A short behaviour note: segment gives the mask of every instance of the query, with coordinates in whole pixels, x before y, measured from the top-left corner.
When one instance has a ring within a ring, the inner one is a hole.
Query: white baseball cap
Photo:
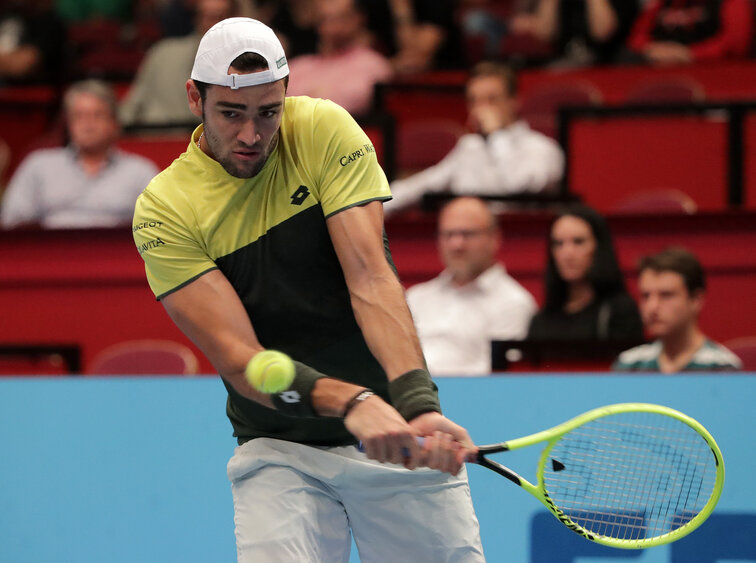
[[[192,79],[211,84],[225,86],[234,89],[273,82],[286,77],[290,72],[282,45],[271,28],[259,21],[250,18],[236,17],[223,20],[213,26],[205,33],[200,42],[191,74]],[[247,52],[260,54],[268,62],[268,70],[246,74],[228,74],[228,70],[232,62],[240,55]]]

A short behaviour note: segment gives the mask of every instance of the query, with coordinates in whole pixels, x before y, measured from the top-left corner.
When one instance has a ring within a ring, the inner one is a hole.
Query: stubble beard
[[[277,144],[279,137],[279,132],[276,132],[271,141],[260,156],[259,160],[249,167],[241,166],[234,162],[231,152],[225,154],[221,152],[222,144],[220,140],[212,131],[207,128],[206,122],[204,125],[204,136],[210,150],[215,159],[223,168],[227,173],[234,177],[242,179],[249,179],[254,177],[260,173]]]

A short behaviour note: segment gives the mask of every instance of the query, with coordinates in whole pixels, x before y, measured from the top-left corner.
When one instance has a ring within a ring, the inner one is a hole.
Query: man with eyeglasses
[[[538,308],[533,296],[507,273],[503,265],[496,260],[502,241],[496,218],[484,201],[473,197],[459,197],[448,203],[440,212],[438,224],[438,249],[445,269],[437,278],[408,288],[407,296],[429,370],[433,375],[447,375],[469,376],[491,374],[490,340],[520,340],[526,336],[530,320]]]

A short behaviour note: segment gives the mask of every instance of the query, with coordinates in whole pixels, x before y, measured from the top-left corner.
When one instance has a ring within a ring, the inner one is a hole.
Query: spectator
[[[658,65],[687,64],[700,61],[748,56],[752,41],[753,23],[753,9],[750,0],[653,0],[647,4],[634,27],[628,43],[631,50],[647,62]]]
[[[199,121],[197,117],[189,111],[186,99],[186,78],[190,73],[200,39],[205,32],[216,23],[226,18],[239,13],[238,3],[233,0],[197,0],[195,16],[195,33],[186,36],[164,38],[151,47],[140,67],[134,82],[119,109],[119,118],[124,125],[166,125],[187,124],[196,125]]]
[[[66,42],[66,32],[64,24],[51,7],[50,0],[5,0],[0,8],[0,83],[14,83],[37,82],[57,83],[60,79]]]
[[[287,95],[302,95],[328,99],[337,103],[354,115],[366,114],[371,108],[375,83],[390,80],[393,68],[387,59],[367,45],[367,30],[365,26],[365,15],[357,0],[315,0],[318,37],[318,53],[310,55],[300,55],[290,61],[291,78]]]
[[[583,66],[612,63],[623,47],[638,12],[638,0],[538,0],[535,10],[531,13],[518,15],[512,19],[511,28],[513,33],[532,34],[536,39],[553,43],[559,58],[557,64],[571,66]]]
[[[280,38],[289,60],[304,54],[311,54],[317,52],[317,35],[315,19],[315,9],[313,0],[265,0],[257,2],[257,7],[265,13],[270,12],[269,19],[269,24]]]
[[[65,93],[63,102],[70,144],[66,147],[36,150],[22,162],[10,181],[0,213],[0,222],[5,229],[27,224],[39,224],[44,228],[73,228],[110,227],[130,223],[137,196],[157,172],[156,166],[150,161],[140,156],[124,153],[116,148],[119,130],[116,114],[116,99],[112,90],[106,83],[90,80],[73,84]]]
[[[195,32],[195,4],[196,0],[159,0],[156,7],[156,15],[163,38],[189,35]]]
[[[462,0],[460,4],[460,23],[468,61],[477,62],[484,59],[496,59],[502,57],[511,57],[510,61],[515,58],[523,64],[529,64],[545,58],[551,51],[549,44],[536,39],[529,33],[515,33],[512,27],[512,19],[521,14],[530,14],[533,10],[538,0]]]
[[[419,202],[425,193],[447,191],[460,195],[503,195],[544,192],[554,187],[561,178],[564,170],[564,155],[558,144],[552,139],[530,129],[527,123],[517,117],[518,102],[515,73],[508,67],[498,63],[483,62],[474,67],[467,84],[468,123],[473,133],[463,135],[449,154],[437,164],[419,173],[392,183],[393,200],[386,205],[386,211],[390,214]]]
[[[428,367],[433,375],[486,375],[491,373],[491,340],[511,340],[522,339],[526,336],[530,320],[538,307],[532,295],[510,276],[496,258],[501,242],[501,237],[494,215],[481,199],[470,197],[462,197],[451,201],[440,212],[438,230],[438,247],[445,269],[439,276],[427,282],[412,286],[407,292],[407,300],[413,315]]]
[[[612,367],[620,371],[658,371],[666,373],[685,371],[726,371],[742,369],[742,364],[738,357],[725,347],[707,338],[700,330],[698,320],[704,302],[705,286],[705,273],[700,263],[693,254],[683,248],[668,248],[655,255],[644,257],[639,264],[639,281],[640,306],[646,331],[656,340],[649,344],[643,344],[623,352]]]
[[[454,17],[456,5],[455,0],[363,0],[368,14],[368,27],[373,34],[374,47],[389,57],[397,73],[408,74],[440,69],[459,69],[465,66],[464,54],[461,45],[461,36]]]
[[[545,274],[545,304],[533,319],[529,328],[528,341],[567,341],[572,340],[622,342],[641,342],[643,338],[642,322],[635,302],[627,292],[615,254],[608,225],[603,217],[592,208],[582,205],[574,205],[558,215],[552,223],[549,231],[547,268]]]
[[[132,0],[55,0],[56,11],[68,22],[77,22],[95,19],[112,19],[124,22],[128,21],[132,18],[135,4]]]

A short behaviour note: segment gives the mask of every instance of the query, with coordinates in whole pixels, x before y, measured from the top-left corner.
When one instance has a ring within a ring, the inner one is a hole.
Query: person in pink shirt
[[[371,108],[375,83],[389,81],[393,71],[388,59],[370,47],[364,14],[357,0],[316,0],[318,43],[318,53],[295,57],[290,62],[290,79],[288,95],[293,96],[303,95],[328,99],[340,105],[356,116],[367,113]]]

